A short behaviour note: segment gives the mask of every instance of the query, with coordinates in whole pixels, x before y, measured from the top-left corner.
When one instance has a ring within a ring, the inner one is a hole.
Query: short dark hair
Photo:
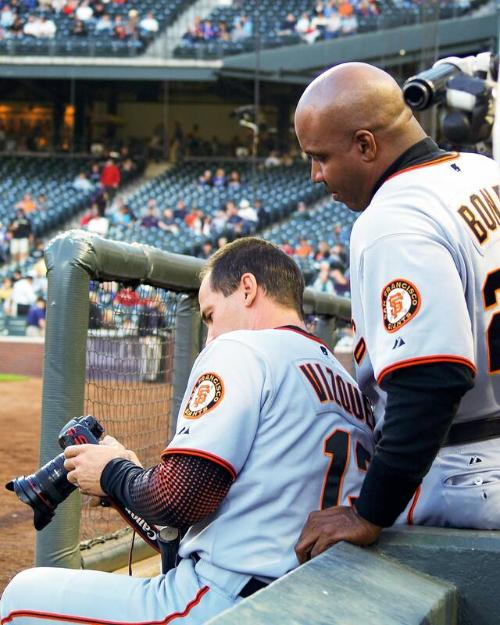
[[[211,288],[227,297],[236,291],[239,286],[242,275],[246,273],[254,274],[258,286],[262,288],[268,296],[275,300],[278,304],[294,309],[303,320],[303,304],[304,280],[301,272],[295,261],[274,244],[255,237],[244,237],[222,247],[208,260],[201,273],[202,278],[209,274]]]

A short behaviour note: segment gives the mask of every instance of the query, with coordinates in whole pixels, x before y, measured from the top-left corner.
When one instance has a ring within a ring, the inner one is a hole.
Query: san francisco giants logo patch
[[[189,419],[197,419],[215,407],[219,401],[223,398],[224,392],[224,387],[221,379],[214,373],[207,373],[200,376],[197,380],[194,386],[184,411],[183,416]]]
[[[409,280],[400,279],[392,281],[383,288],[382,295],[382,307],[384,324],[387,331],[391,333],[398,330],[412,319],[417,313],[421,304],[421,297],[419,291]]]

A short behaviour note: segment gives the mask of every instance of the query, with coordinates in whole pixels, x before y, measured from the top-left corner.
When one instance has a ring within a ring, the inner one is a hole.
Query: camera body
[[[444,108],[439,122],[445,139],[456,147],[474,146],[477,151],[491,152],[491,143],[495,114],[495,104],[498,74],[498,56],[486,52],[477,55],[462,58],[456,57],[447,57],[436,62],[433,67],[406,80],[403,86],[403,95],[406,102],[413,110],[421,111],[440,104]]]
[[[68,472],[64,469],[64,453],[61,453],[44,465],[31,475],[18,477],[6,484],[7,489],[14,492],[20,500],[30,506],[34,512],[34,525],[37,530],[43,529],[53,518],[57,506],[69,496],[76,488],[67,479]],[[104,428],[93,416],[89,415],[72,419],[60,430],[58,441],[63,450],[70,445],[89,444],[97,444],[104,433]]]

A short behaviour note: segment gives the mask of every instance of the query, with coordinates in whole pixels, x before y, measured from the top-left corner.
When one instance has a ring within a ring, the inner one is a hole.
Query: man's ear
[[[374,160],[376,156],[377,152],[377,146],[375,138],[372,132],[365,130],[359,130],[355,132],[354,139],[357,145],[358,150],[361,156],[362,160],[369,162]]]
[[[244,305],[248,307],[252,305],[257,295],[258,287],[256,279],[253,274],[248,272],[248,273],[243,274],[240,280],[240,287],[242,291],[244,298]]]

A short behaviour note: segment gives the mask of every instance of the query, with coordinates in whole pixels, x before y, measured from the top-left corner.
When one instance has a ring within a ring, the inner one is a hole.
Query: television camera
[[[493,55],[489,51],[477,55],[462,58],[453,56],[439,60],[432,67],[406,80],[403,86],[403,94],[406,102],[414,111],[422,111],[436,105],[443,106],[440,118],[440,127],[445,140],[454,146],[463,149],[474,147],[476,151],[490,153],[492,149],[492,137],[495,133],[494,128],[498,71],[498,55]],[[500,119],[496,122],[500,125]]]

